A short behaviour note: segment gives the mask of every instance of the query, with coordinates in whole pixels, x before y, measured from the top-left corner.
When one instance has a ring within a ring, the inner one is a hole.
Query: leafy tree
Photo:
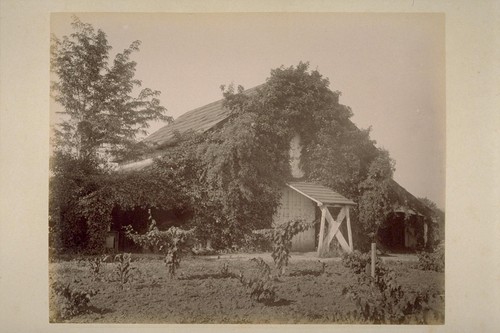
[[[50,246],[59,250],[83,251],[87,246],[88,240],[88,227],[85,218],[77,208],[81,198],[91,193],[100,186],[96,182],[95,177],[88,177],[91,175],[100,174],[101,170],[94,160],[80,160],[76,159],[71,156],[60,151],[56,151],[50,160],[50,167],[52,174],[49,185],[49,214]]]
[[[171,120],[165,114],[166,110],[160,103],[158,97],[160,92],[145,88],[134,97],[135,89],[141,86],[141,82],[134,78],[136,63],[130,59],[133,53],[139,50],[140,41],[135,41],[124,51],[117,54],[111,63],[109,53],[111,49],[104,32],[74,17],[72,24],[74,32],[60,39],[53,35],[51,41],[51,70],[56,79],[51,84],[51,93],[56,102],[62,106],[61,119],[54,129],[53,152],[50,163],[51,170],[49,219],[51,245],[63,250],[77,250],[92,249],[98,253],[104,244],[103,240],[109,219],[106,215],[112,211],[114,196],[99,196],[103,191],[103,185],[113,181],[113,177],[108,175],[107,163],[109,158],[120,159],[142,151],[141,146],[136,144],[137,135],[145,133],[151,120]]]
[[[171,120],[165,114],[166,110],[160,103],[158,98],[160,92],[145,87],[133,98],[134,88],[141,86],[141,82],[134,78],[136,63],[130,60],[132,53],[139,50],[140,41],[135,41],[126,49],[114,57],[113,61],[109,64],[109,53],[111,48],[103,31],[94,29],[92,25],[84,23],[74,16],[72,24],[73,33],[60,39],[52,35],[51,54],[51,71],[57,76],[57,80],[52,82],[51,90],[54,98],[63,108],[63,119],[58,125],[55,131],[55,148],[75,156],[80,159],[96,159],[100,152],[108,153],[114,158],[124,158],[135,147],[137,135],[144,134],[151,120]]]
[[[389,153],[385,150],[379,148],[379,154],[370,164],[367,177],[359,185],[362,194],[359,198],[359,221],[362,225],[365,233],[374,241],[379,227],[382,225],[387,216],[392,210],[393,203],[390,198],[390,181],[392,178],[394,170],[394,161],[389,157]]]

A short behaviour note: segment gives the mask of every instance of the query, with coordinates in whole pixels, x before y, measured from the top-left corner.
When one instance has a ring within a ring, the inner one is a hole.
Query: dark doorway
[[[415,252],[423,243],[423,233],[424,235],[423,220],[418,215],[412,214],[407,214],[400,212],[394,212],[389,214],[384,224],[379,229],[377,234],[379,243],[384,250],[391,252],[399,253],[404,252],[408,253]]]
[[[109,235],[115,237],[114,244],[114,251],[139,252],[144,252],[144,250],[127,237],[125,235],[123,227],[129,225],[137,232],[141,234],[147,232],[149,225],[149,216],[148,209],[140,208],[139,207],[129,210],[123,210],[117,207],[112,211],[112,220],[111,229]],[[156,222],[158,229],[165,230],[173,226],[179,227],[186,223],[190,216],[186,212],[178,210],[164,210],[155,208],[151,208],[151,213],[152,217]],[[111,241],[107,245],[111,245]]]

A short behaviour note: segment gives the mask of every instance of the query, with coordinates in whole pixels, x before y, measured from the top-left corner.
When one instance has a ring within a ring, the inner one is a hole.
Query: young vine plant
[[[290,253],[292,246],[292,238],[299,233],[307,230],[312,227],[312,223],[307,223],[300,219],[295,219],[285,223],[276,226],[273,230],[271,236],[273,245],[272,252],[272,257],[274,261],[275,265],[278,270],[278,275],[283,275],[285,271],[285,267],[287,266],[290,257]]]
[[[114,260],[117,264],[115,270],[118,280],[120,284],[120,289],[123,290],[125,286],[126,283],[130,281],[131,275],[132,270],[130,266],[131,260],[131,254],[129,253],[122,253],[124,254],[119,254],[115,256]]]
[[[166,230],[159,230],[151,214],[151,210],[149,210],[149,224],[147,232],[143,234],[139,234],[129,225],[124,227],[125,231],[125,235],[135,243],[144,248],[152,251],[155,253],[162,253],[165,257],[165,263],[170,277],[174,277],[181,261],[181,257],[191,249],[194,236],[194,229],[189,230],[185,230],[175,227],[171,227]]]

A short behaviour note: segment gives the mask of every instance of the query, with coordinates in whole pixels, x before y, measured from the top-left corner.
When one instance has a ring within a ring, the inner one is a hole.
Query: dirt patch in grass
[[[175,278],[169,278],[164,262],[157,257],[135,258],[131,264],[131,280],[124,285],[122,290],[114,272],[116,263],[103,263],[98,275],[92,274],[88,262],[75,260],[49,263],[50,282],[57,281],[70,284],[73,289],[83,291],[92,289],[99,292],[91,298],[91,310],[67,320],[71,322],[86,323],[330,323],[335,322],[335,313],[344,313],[355,308],[355,304],[341,294],[348,281],[353,281],[354,275],[338,261],[325,261],[325,268],[322,272],[322,264],[315,260],[292,260],[284,276],[272,280],[278,298],[274,303],[267,305],[252,299],[237,277],[239,273],[249,276],[256,273],[256,266],[246,258],[216,258],[190,257],[181,262],[180,270]],[[410,264],[390,263],[398,273],[400,283],[412,290],[432,289],[444,296],[444,273],[415,270]],[[444,298],[432,306],[444,312]],[[224,273],[223,267],[226,262],[229,273]],[[271,267],[273,262],[267,261]],[[54,299],[49,303],[54,304]]]

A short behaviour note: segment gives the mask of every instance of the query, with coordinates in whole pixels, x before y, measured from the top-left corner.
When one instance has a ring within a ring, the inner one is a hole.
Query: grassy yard
[[[284,323],[328,323],[341,322],[335,314],[357,310],[355,302],[343,295],[342,291],[347,284],[355,280],[355,275],[338,260],[325,259],[323,264],[314,259],[292,258],[284,275],[271,281],[276,293],[276,300],[269,304],[251,298],[248,289],[244,287],[237,276],[241,273],[249,277],[258,274],[255,263],[244,257],[231,258],[227,256],[215,257],[188,257],[182,261],[175,277],[170,277],[161,256],[133,256],[130,266],[130,280],[121,284],[116,273],[117,262],[105,262],[100,265],[98,273],[93,272],[89,259],[75,259],[49,263],[49,281],[69,284],[71,290],[86,292],[93,290],[98,293],[91,296],[87,311],[64,320],[54,318],[58,310],[57,301],[59,296],[52,291],[50,297],[52,321],[63,321],[83,323]],[[431,308],[444,314],[444,274],[431,271],[424,271],[412,268],[414,263],[391,262],[386,264],[397,273],[397,280],[408,292],[428,290],[440,295],[430,303]],[[264,256],[272,270],[272,274],[276,273],[271,260]],[[435,323],[443,323],[441,317]]]

